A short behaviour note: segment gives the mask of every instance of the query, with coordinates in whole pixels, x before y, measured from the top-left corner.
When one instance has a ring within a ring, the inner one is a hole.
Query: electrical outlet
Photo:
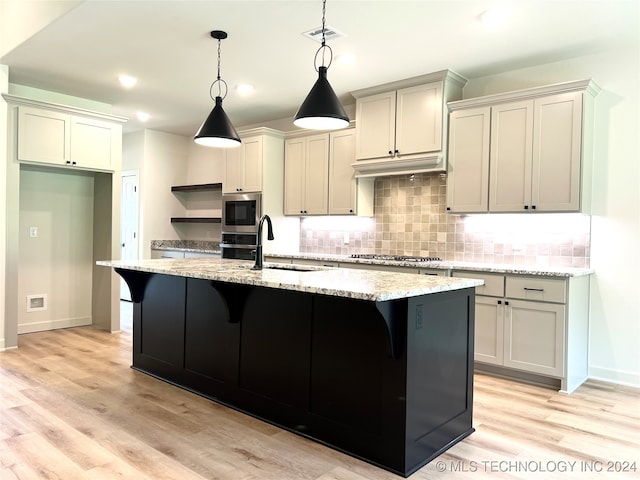
[[[32,238],[36,238],[38,234],[38,228],[33,226],[29,228],[29,236]]]
[[[344,233],[343,242],[345,244],[349,244],[350,239],[349,238],[349,233],[347,232]]]

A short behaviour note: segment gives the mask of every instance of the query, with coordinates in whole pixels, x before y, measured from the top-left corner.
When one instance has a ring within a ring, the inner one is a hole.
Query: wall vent
[[[38,294],[34,295],[26,295],[26,311],[29,312],[43,311],[47,310],[47,294]]]
[[[328,25],[325,25],[325,39],[327,42],[334,39],[345,36],[345,34],[332,27]],[[320,26],[315,28],[308,31],[302,33],[302,35],[320,43],[322,42],[322,27]]]

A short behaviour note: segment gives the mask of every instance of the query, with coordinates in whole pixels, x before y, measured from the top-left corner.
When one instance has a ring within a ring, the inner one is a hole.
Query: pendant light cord
[[[322,38],[321,47],[318,49],[314,58],[314,66],[317,72],[318,71],[317,62],[318,53],[322,52],[322,61],[321,66],[325,66],[325,51],[328,50],[330,55],[328,65],[326,65],[327,70],[332,62],[333,55],[331,47],[326,44],[325,34],[326,14],[326,0],[322,0]]]
[[[215,81],[211,84],[210,91],[210,96],[215,102],[215,98],[212,92],[215,84],[219,85],[218,86],[218,97],[225,98],[228,92],[228,88],[227,84],[221,77],[221,40],[222,39],[218,38],[217,59],[217,77]],[[222,88],[223,84],[225,88],[225,93],[223,97],[222,93]]]

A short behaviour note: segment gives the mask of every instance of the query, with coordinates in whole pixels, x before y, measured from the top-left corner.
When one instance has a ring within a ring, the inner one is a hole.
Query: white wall
[[[94,177],[91,173],[33,167],[23,164],[20,174],[20,208],[18,303],[18,334],[24,333],[92,324],[93,227],[94,191]],[[27,299],[29,295],[46,296],[47,301],[46,310],[27,311]],[[36,236],[32,237],[29,232],[32,227],[37,229]]]
[[[464,92],[466,98],[555,83],[588,78],[593,78],[603,90],[596,99],[592,211],[591,266],[596,272],[591,279],[589,374],[592,378],[640,386],[640,296],[638,292],[638,273],[640,269],[639,241],[640,237],[640,153],[639,142],[640,122],[639,118],[640,92],[640,47],[625,50],[610,51],[469,80]]]
[[[5,311],[6,307],[5,290],[6,257],[7,215],[6,208],[0,208],[0,350],[5,349]],[[7,165],[8,147],[7,143],[8,125],[8,108],[4,99],[0,97],[0,199],[7,199]],[[9,72],[8,67],[4,65],[0,65],[0,94],[4,93],[8,93],[8,82]]]
[[[187,137],[186,140],[188,146],[187,153],[188,160],[186,184],[222,183],[224,178],[224,150],[219,148],[214,148],[202,146],[195,143],[192,138]]]
[[[184,216],[185,208],[171,191],[171,185],[185,185],[187,178],[187,137],[150,130],[144,130],[143,155],[139,165],[139,193],[140,229],[139,233],[140,243],[139,251],[142,258],[150,258],[150,240],[175,240],[179,239],[178,233],[169,221],[172,216]]]

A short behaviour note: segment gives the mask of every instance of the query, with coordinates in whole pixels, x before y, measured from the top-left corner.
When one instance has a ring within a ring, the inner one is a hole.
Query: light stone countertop
[[[195,259],[163,259],[120,261],[97,261],[98,265],[129,270],[210,280],[247,285],[251,285],[350,298],[371,301],[385,301],[446,291],[475,287],[484,284],[481,280],[451,277],[418,275],[370,270],[340,269],[325,267],[296,266],[309,271],[297,271],[292,269],[297,265],[265,263],[265,269],[257,271],[251,270],[252,263],[245,260],[199,258]],[[284,269],[267,268],[275,265]]]
[[[455,261],[435,261],[431,262],[397,261],[353,258],[343,255],[318,254],[310,253],[288,254],[277,254],[265,253],[265,257],[294,260],[311,260],[344,263],[389,266],[396,266],[440,270],[462,270],[489,273],[518,274],[524,275],[558,277],[569,277],[589,275],[594,273],[594,269],[586,268],[578,268],[531,265],[498,264]]]

